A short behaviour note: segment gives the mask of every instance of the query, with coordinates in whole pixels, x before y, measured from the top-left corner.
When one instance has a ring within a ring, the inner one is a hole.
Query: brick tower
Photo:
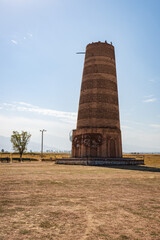
[[[79,107],[77,123],[77,129],[73,130],[72,145],[72,158],[78,158],[121,158],[122,156],[121,133],[120,127],[118,98],[117,83],[116,71],[115,56],[114,48],[111,44],[99,42],[95,42],[97,43],[88,44],[86,48],[85,58],[79,103]]]

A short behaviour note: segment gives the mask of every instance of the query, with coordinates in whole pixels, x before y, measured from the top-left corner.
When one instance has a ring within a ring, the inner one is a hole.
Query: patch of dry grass
[[[55,160],[55,159],[64,157],[65,158],[70,156],[69,153],[44,153],[43,155],[43,159],[48,160]],[[26,158],[36,160],[41,160],[41,153],[24,153],[22,157],[24,158],[22,159],[28,159]],[[0,158],[10,158],[14,159],[12,158],[18,158],[19,160],[19,156],[20,157],[18,153],[0,153]],[[14,160],[12,161],[16,161],[18,160]]]
[[[0,240],[4,240],[41,239],[46,240],[50,239],[63,240],[80,240],[133,239],[151,239],[156,240],[160,239],[160,161],[156,159],[156,162],[149,161],[149,165],[136,167],[131,166],[122,168],[116,167],[102,167],[74,166],[56,165],[52,163],[34,162],[36,163],[16,163],[10,164],[6,163],[0,164],[0,213],[1,217],[0,226]]]

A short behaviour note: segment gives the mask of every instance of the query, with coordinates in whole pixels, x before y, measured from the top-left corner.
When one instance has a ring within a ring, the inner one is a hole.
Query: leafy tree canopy
[[[31,134],[25,131],[23,131],[20,133],[17,131],[13,131],[13,132],[11,136],[11,142],[13,145],[13,150],[18,151],[20,155],[20,157],[22,156],[23,152],[27,150],[27,145],[29,142],[31,135]]]

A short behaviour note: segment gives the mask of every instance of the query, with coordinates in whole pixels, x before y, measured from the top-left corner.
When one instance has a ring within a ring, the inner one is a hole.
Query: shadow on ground
[[[122,165],[124,166],[120,165],[112,166],[114,165],[110,166],[105,166],[108,168],[121,169],[132,170],[136,171],[134,170],[139,171],[143,171],[156,172],[160,172],[160,168],[145,166],[136,166],[130,165],[126,166],[128,165]]]

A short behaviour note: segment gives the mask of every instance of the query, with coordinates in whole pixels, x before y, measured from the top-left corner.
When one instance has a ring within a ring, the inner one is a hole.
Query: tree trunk
[[[20,152],[20,161],[22,164],[22,154]]]

